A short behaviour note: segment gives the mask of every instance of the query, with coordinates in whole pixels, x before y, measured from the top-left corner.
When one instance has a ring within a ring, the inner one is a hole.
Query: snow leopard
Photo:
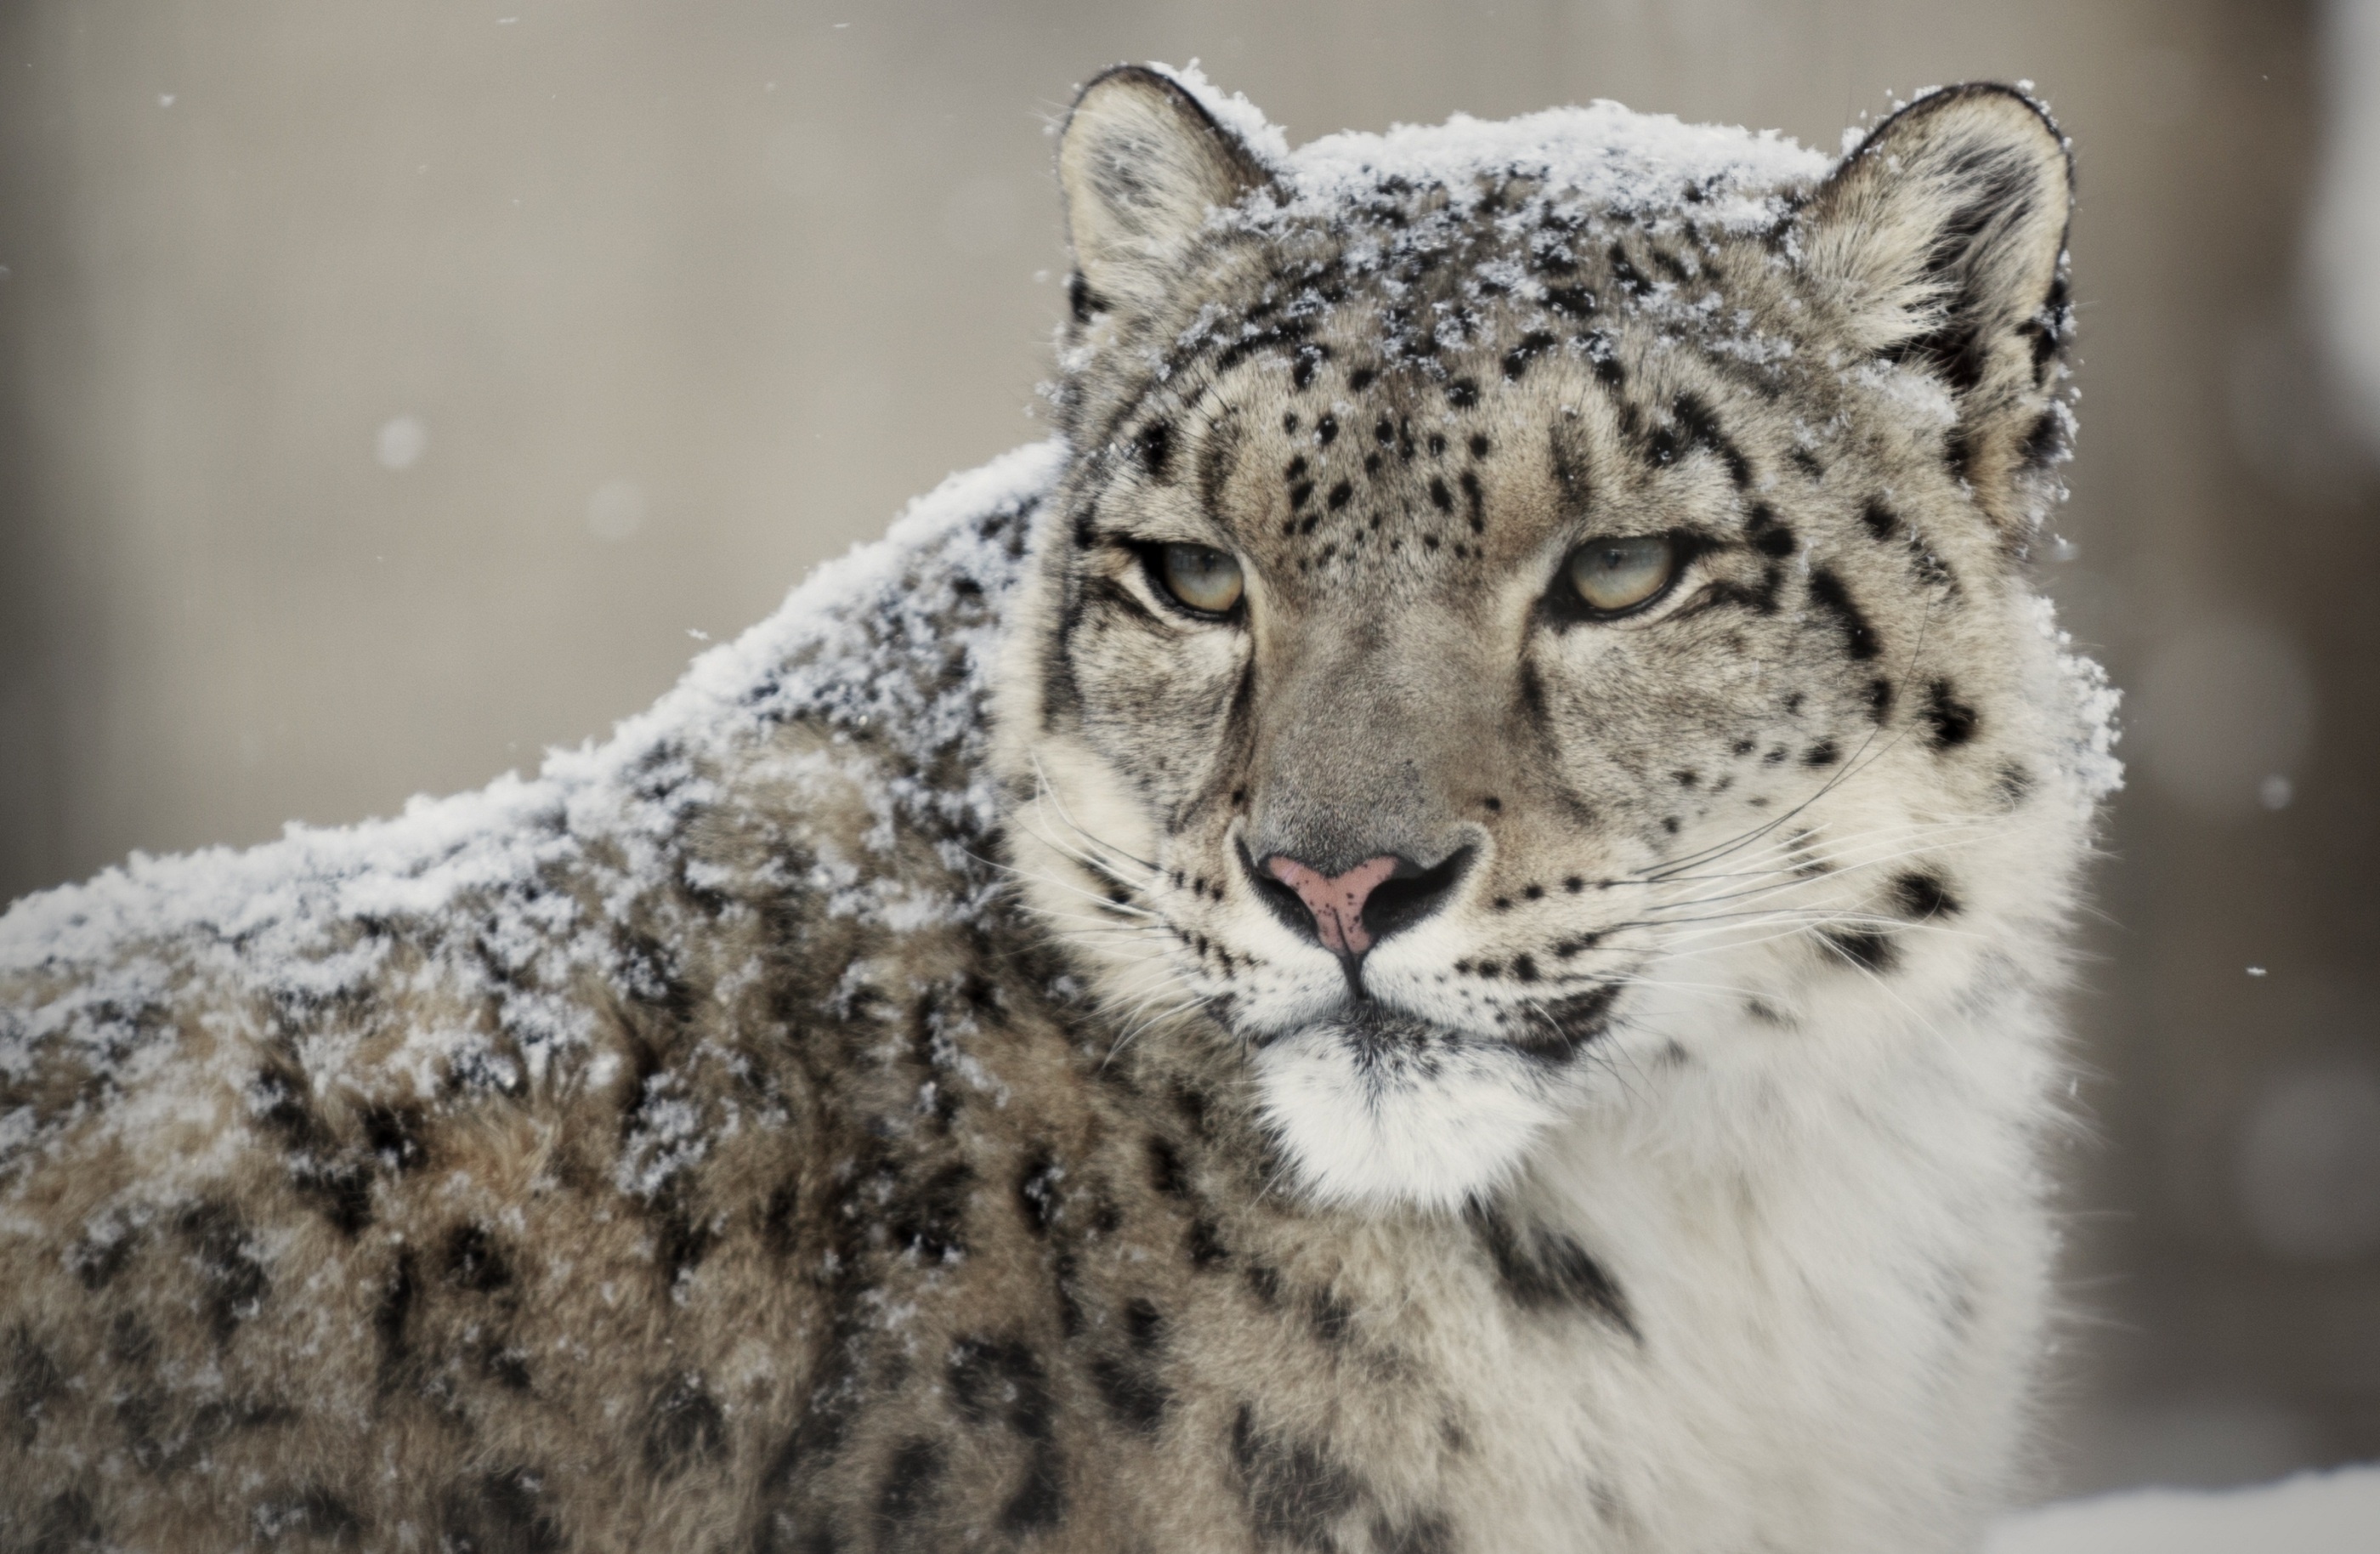
[[[1962,1550],[2020,1482],[2051,1305],[2066,932],[2113,763],[2109,687],[2060,634],[2028,569],[2069,451],[2068,147],[2025,91],[1984,84],[1922,94],[1826,157],[1786,140],[1594,106],[1289,144],[1253,106],[1189,71],[1118,67],[1083,89],[1055,157],[1073,261],[1049,439],[952,481],[602,742],[391,820],[125,867],[18,903],[0,923],[0,1548],[290,1550],[1493,1554]]]

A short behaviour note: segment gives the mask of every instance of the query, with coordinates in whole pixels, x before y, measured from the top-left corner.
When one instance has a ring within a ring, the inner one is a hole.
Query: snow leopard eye
[[[1613,615],[1640,607],[1662,594],[1678,571],[1678,546],[1666,535],[1596,540],[1581,547],[1572,554],[1565,570],[1581,601],[1597,614]]]
[[[1237,561],[1227,552],[1209,547],[1187,543],[1165,543],[1153,558],[1158,577],[1175,600],[1195,612],[1214,615],[1227,614],[1239,601],[1244,590],[1243,572]]]

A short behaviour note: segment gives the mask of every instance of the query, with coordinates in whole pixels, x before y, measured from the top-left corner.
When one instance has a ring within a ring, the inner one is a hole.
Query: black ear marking
[[[1951,475],[1973,485],[1980,504],[2007,539],[2025,532],[2034,513],[2019,480],[2044,454],[2035,447],[2069,322],[2061,266],[2073,183],[2063,139],[2037,103],[2010,87],[1973,83],[1931,93],[1886,119],[1852,152],[1796,216],[1803,271],[1831,298],[1851,338],[1880,358],[1934,373],[1952,393],[1959,415],[1942,453]]]

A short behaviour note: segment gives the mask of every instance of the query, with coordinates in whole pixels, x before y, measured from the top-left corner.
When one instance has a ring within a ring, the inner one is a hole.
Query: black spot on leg
[[[1425,1513],[1401,1524],[1376,1518],[1370,1532],[1376,1554],[1455,1554],[1456,1546],[1451,1526],[1442,1515]]]
[[[1208,1269],[1229,1259],[1231,1253],[1221,1239],[1219,1228],[1210,1220],[1201,1218],[1193,1220],[1185,1232],[1184,1249],[1194,1268],[1201,1269]]]
[[[1037,1446],[1029,1458],[1026,1477],[1002,1510],[1000,1520],[1001,1529],[1013,1537],[1058,1524],[1063,1519],[1065,1505],[1062,1463],[1055,1444],[1045,1441]]]
[[[490,1293],[511,1286],[514,1277],[508,1258],[482,1226],[468,1222],[455,1228],[449,1235],[443,1257],[448,1281],[474,1293]]]
[[[1517,381],[1523,376],[1533,359],[1555,348],[1559,344],[1558,336],[1542,331],[1526,334],[1502,358],[1502,372],[1508,381]]]
[[[228,1205],[210,1200],[184,1211],[176,1226],[188,1242],[200,1276],[211,1327],[218,1342],[227,1342],[238,1324],[257,1315],[269,1290],[269,1277],[252,1251],[245,1225]]]
[[[944,1367],[950,1395],[963,1420],[978,1427],[997,1425],[1026,1440],[1046,1441],[1053,1436],[1055,1411],[1045,1370],[1036,1353],[1020,1340],[965,1337],[953,1342]]]
[[[1888,717],[1894,698],[1894,687],[1889,680],[1879,677],[1870,683],[1867,698],[1871,717],[1878,723],[1884,723]]]
[[[2021,457],[2024,468],[2036,471],[2048,468],[2058,462],[2066,448],[2064,419],[2055,407],[2045,410],[2036,419],[2023,443]]]
[[[1810,747],[1803,756],[1803,765],[1814,768],[1821,768],[1834,764],[1840,759],[1840,749],[1832,740],[1826,740]]]
[[[1953,478],[1964,483],[1969,478],[1973,454],[1972,433],[1961,422],[1950,428],[1944,437],[1943,455],[1945,466]]]
[[[674,1285],[699,1266],[718,1237],[710,1224],[690,1215],[681,1207],[673,1205],[662,1213],[657,1237],[656,1267],[665,1288]]]
[[[1873,538],[1880,541],[1890,541],[1901,531],[1899,517],[1879,497],[1872,497],[1864,505],[1861,512],[1862,522]]]
[[[1096,1390],[1113,1416],[1123,1425],[1145,1434],[1154,1434],[1159,1429],[1171,1399],[1170,1390],[1144,1366],[1111,1356],[1102,1356],[1092,1363],[1090,1369]]]
[[[1020,1174],[1016,1190],[1017,1200],[1028,1226],[1036,1235],[1047,1235],[1057,1215],[1060,1202],[1058,1185],[1063,1174],[1062,1168],[1046,1151],[1030,1156]]]
[[[1597,302],[1593,291],[1582,286],[1564,286],[1548,289],[1545,299],[1548,310],[1574,319],[1584,318],[1596,311]]]
[[[917,1520],[934,1506],[947,1465],[944,1450],[940,1443],[925,1438],[914,1438],[899,1445],[888,1462],[877,1491],[875,1508],[879,1520],[896,1527]]]
[[[419,1113],[407,1109],[376,1105],[364,1109],[360,1116],[366,1145],[383,1167],[402,1173],[421,1165],[428,1156],[419,1137],[420,1119]]]
[[[1446,393],[1447,400],[1451,407],[1459,410],[1475,407],[1479,398],[1479,388],[1475,380],[1465,377],[1457,379],[1449,384]]]
[[[1171,1141],[1161,1136],[1151,1136],[1148,1147],[1151,1184],[1162,1196],[1178,1198],[1188,1196],[1188,1179],[1179,1151]]]
[[[560,1530],[542,1505],[543,1477],[525,1467],[514,1467],[456,1485],[448,1490],[441,1505],[439,1546],[445,1554],[557,1554],[565,1547]]]
[[[290,1535],[298,1535],[312,1547],[354,1548],[360,1546],[365,1524],[353,1508],[344,1499],[319,1485],[308,1487],[296,1494],[261,1500],[252,1508],[252,1524],[269,1543],[298,1542]]]
[[[725,1419],[720,1404],[708,1393],[699,1378],[690,1373],[678,1378],[658,1394],[648,1411],[644,1455],[649,1472],[659,1481],[672,1480],[697,1463],[720,1462],[726,1453]]]
[[[400,1249],[373,1313],[372,1325],[380,1344],[382,1368],[384,1372],[401,1364],[411,1353],[407,1333],[407,1319],[419,1290],[414,1252],[409,1248]]]
[[[140,1238],[138,1231],[117,1223],[104,1233],[88,1232],[70,1248],[66,1260],[86,1290],[96,1292],[106,1288],[129,1262]]]
[[[1326,412],[1317,419],[1316,433],[1318,445],[1327,447],[1334,442],[1339,433],[1339,424],[1334,415]]]
[[[1327,1346],[1334,1349],[1344,1347],[1351,1337],[1354,1311],[1350,1305],[1329,1290],[1315,1293],[1311,1300],[1309,1315],[1317,1337]]]
[[[1352,496],[1353,489],[1351,481],[1342,479],[1332,486],[1327,495],[1327,504],[1329,509],[1335,512],[1346,506]]]
[[[1231,1451],[1257,1543],[1331,1554],[1340,1548],[1333,1535],[1334,1524],[1362,1503],[1366,1492],[1354,1475],[1331,1461],[1318,1445],[1303,1439],[1281,1438],[1257,1428],[1252,1405],[1244,1402],[1236,1413],[1231,1439]]]
[[[22,1547],[30,1554],[76,1554],[106,1547],[105,1531],[89,1497],[80,1490],[71,1490],[55,1495],[44,1502],[37,1519],[26,1530],[32,1536]]]
[[[1468,515],[1467,520],[1471,532],[1476,534],[1484,532],[1485,526],[1483,488],[1475,471],[1465,467],[1459,476],[1459,484],[1463,493]]]
[[[53,1358],[35,1340],[30,1329],[20,1325],[11,1336],[4,1386],[0,1388],[9,1415],[5,1424],[20,1450],[30,1448],[42,1426],[49,1404],[67,1391],[66,1379]]]

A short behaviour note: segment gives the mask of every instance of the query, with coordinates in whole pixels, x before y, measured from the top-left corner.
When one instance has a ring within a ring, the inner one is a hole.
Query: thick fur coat
[[[1288,147],[1244,103],[1171,73],[1122,69],[1086,90],[1059,157],[1076,262],[1055,439],[954,480],[598,748],[389,823],[128,868],[18,904],[0,925],[0,1548],[1201,1551],[1893,1551],[1968,1548],[2016,1461],[2055,1250],[2038,1156],[2061,1084],[2052,1000],[2095,803],[2113,783],[2103,686],[2061,647],[2022,565],[2063,455],[2065,149],[2034,104],[1993,87],[1922,98],[1834,165],[1786,143],[1596,108]]]

